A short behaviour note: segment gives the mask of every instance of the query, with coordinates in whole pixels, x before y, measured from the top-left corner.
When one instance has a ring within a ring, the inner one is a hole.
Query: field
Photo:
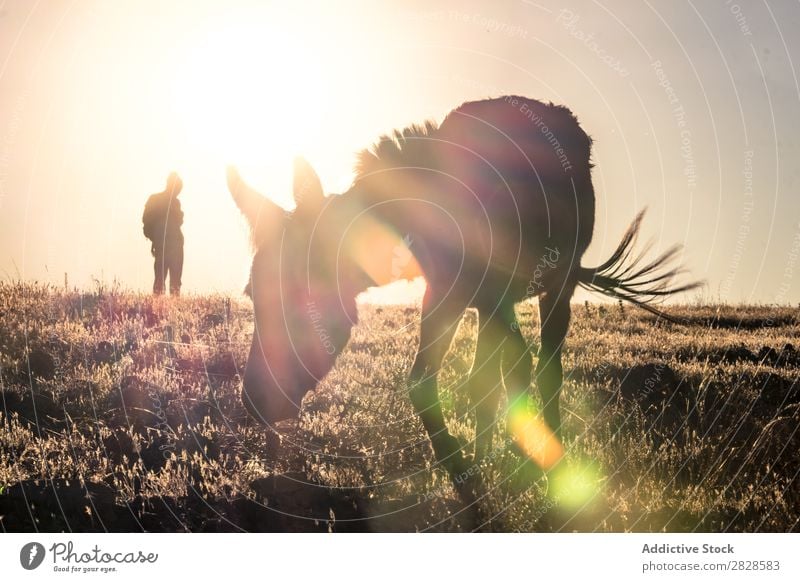
[[[0,284],[0,528],[5,531],[460,531],[476,528],[443,469],[436,466],[427,440],[407,398],[405,382],[417,343],[419,312],[416,307],[363,305],[351,341],[322,385],[306,397],[300,419],[278,427],[277,434],[252,422],[239,401],[239,383],[253,328],[250,300],[220,296],[197,296],[172,300],[100,286],[86,293],[24,282]],[[483,531],[800,531],[800,345],[800,313],[792,307],[694,305],[669,308],[687,321],[684,326],[654,321],[652,316],[625,305],[576,304],[564,359],[565,456],[558,471],[546,473],[516,455],[505,435],[502,415],[491,453],[474,470],[480,477],[479,524]],[[440,377],[441,397],[451,431],[469,448],[475,430],[463,384],[471,365],[476,329],[476,314],[467,312]],[[519,306],[522,330],[536,354],[538,332],[535,302]]]

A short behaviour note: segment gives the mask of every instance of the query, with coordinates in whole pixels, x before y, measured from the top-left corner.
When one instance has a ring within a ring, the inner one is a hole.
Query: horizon
[[[655,241],[653,254],[680,242],[687,278],[708,280],[701,297],[728,304],[797,305],[800,301],[796,272],[800,269],[800,172],[790,163],[800,152],[796,120],[800,117],[800,89],[793,63],[800,57],[800,45],[780,32],[800,24],[800,14],[787,3],[764,7],[698,6],[635,6],[614,2],[604,8],[586,0],[564,4],[505,2],[491,7],[450,1],[434,10],[417,0],[374,5],[356,1],[333,7],[314,1],[286,7],[243,1],[225,5],[91,2],[45,9],[20,1],[3,3],[0,16],[0,280],[39,280],[58,285],[67,272],[71,284],[86,288],[96,276],[144,292],[151,287],[152,260],[141,231],[141,213],[148,195],[160,191],[170,170],[183,176],[186,249],[184,287],[186,294],[239,293],[246,283],[251,257],[244,223],[225,186],[225,166],[235,162],[248,182],[285,208],[291,208],[291,160],[297,153],[306,157],[318,172],[326,193],[342,193],[352,181],[354,155],[386,132],[428,119],[438,120],[465,101],[514,93],[567,105],[594,139],[594,183],[597,194],[596,232],[583,263],[595,264],[611,252],[638,210],[649,207],[642,235]],[[414,302],[414,285],[370,293],[371,302]],[[683,294],[670,302],[693,302],[694,294]],[[577,303],[599,297],[581,293]]]
[[[396,281],[381,287],[370,287],[356,297],[357,304],[380,307],[403,306],[420,306],[425,283],[423,277],[408,281]],[[65,293],[78,293],[83,295],[120,293],[147,296],[153,295],[147,287],[139,289],[125,286],[116,280],[107,281],[94,278],[92,282],[81,285],[72,284],[67,276],[67,284],[34,280],[10,279],[0,280],[0,285],[26,284],[50,287],[54,291]],[[764,307],[791,308],[794,304],[756,303],[718,301],[695,292],[680,295],[664,303],[669,307]],[[579,288],[571,300],[570,305],[614,306],[622,302],[626,309],[639,310],[636,306],[623,301]],[[180,298],[190,299],[207,298],[217,296],[252,303],[251,299],[245,294],[242,286],[240,290],[202,291],[191,290],[181,294]],[[519,304],[538,301],[536,296],[527,296]],[[397,293],[394,286],[410,287],[407,293]],[[171,301],[176,299],[165,296],[164,301]]]

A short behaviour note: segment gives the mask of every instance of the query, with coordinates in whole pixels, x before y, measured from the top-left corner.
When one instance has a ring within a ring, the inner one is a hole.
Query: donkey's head
[[[248,411],[265,424],[296,416],[303,396],[316,385],[332,367],[337,355],[348,341],[356,316],[355,296],[349,264],[339,256],[338,221],[331,219],[330,201],[324,197],[318,176],[305,160],[297,159],[294,170],[294,195],[297,208],[290,214],[246,185],[234,168],[228,170],[228,186],[237,204],[250,224],[255,251],[247,293],[252,297],[255,313],[255,327],[252,344],[245,372],[242,398]]]

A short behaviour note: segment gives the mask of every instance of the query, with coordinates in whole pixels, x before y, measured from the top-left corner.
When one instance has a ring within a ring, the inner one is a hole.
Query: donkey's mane
[[[381,170],[401,166],[407,167],[426,166],[430,164],[429,150],[432,143],[431,139],[438,130],[438,124],[434,121],[428,120],[421,124],[413,124],[401,130],[395,130],[389,134],[383,134],[373,146],[358,153],[356,162],[354,183]]]

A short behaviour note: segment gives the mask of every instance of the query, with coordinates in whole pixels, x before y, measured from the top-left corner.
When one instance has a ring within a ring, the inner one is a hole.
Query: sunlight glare
[[[172,109],[182,127],[187,140],[205,162],[216,165],[236,164],[246,175],[258,172],[267,162],[274,167],[291,167],[292,157],[318,138],[324,109],[319,103],[320,98],[318,87],[324,84],[324,74],[313,51],[285,31],[264,29],[262,25],[243,26],[239,23],[202,37],[187,46],[174,70],[178,71],[172,81]]]
[[[531,410],[527,402],[521,400],[509,410],[507,422],[509,429],[515,440],[528,457],[544,470],[550,470],[560,462],[564,454],[564,449],[558,438],[535,410]]]
[[[551,476],[551,494],[563,506],[572,510],[582,508],[592,501],[599,493],[602,476],[596,465],[588,462],[576,462],[572,463],[561,463]]]

